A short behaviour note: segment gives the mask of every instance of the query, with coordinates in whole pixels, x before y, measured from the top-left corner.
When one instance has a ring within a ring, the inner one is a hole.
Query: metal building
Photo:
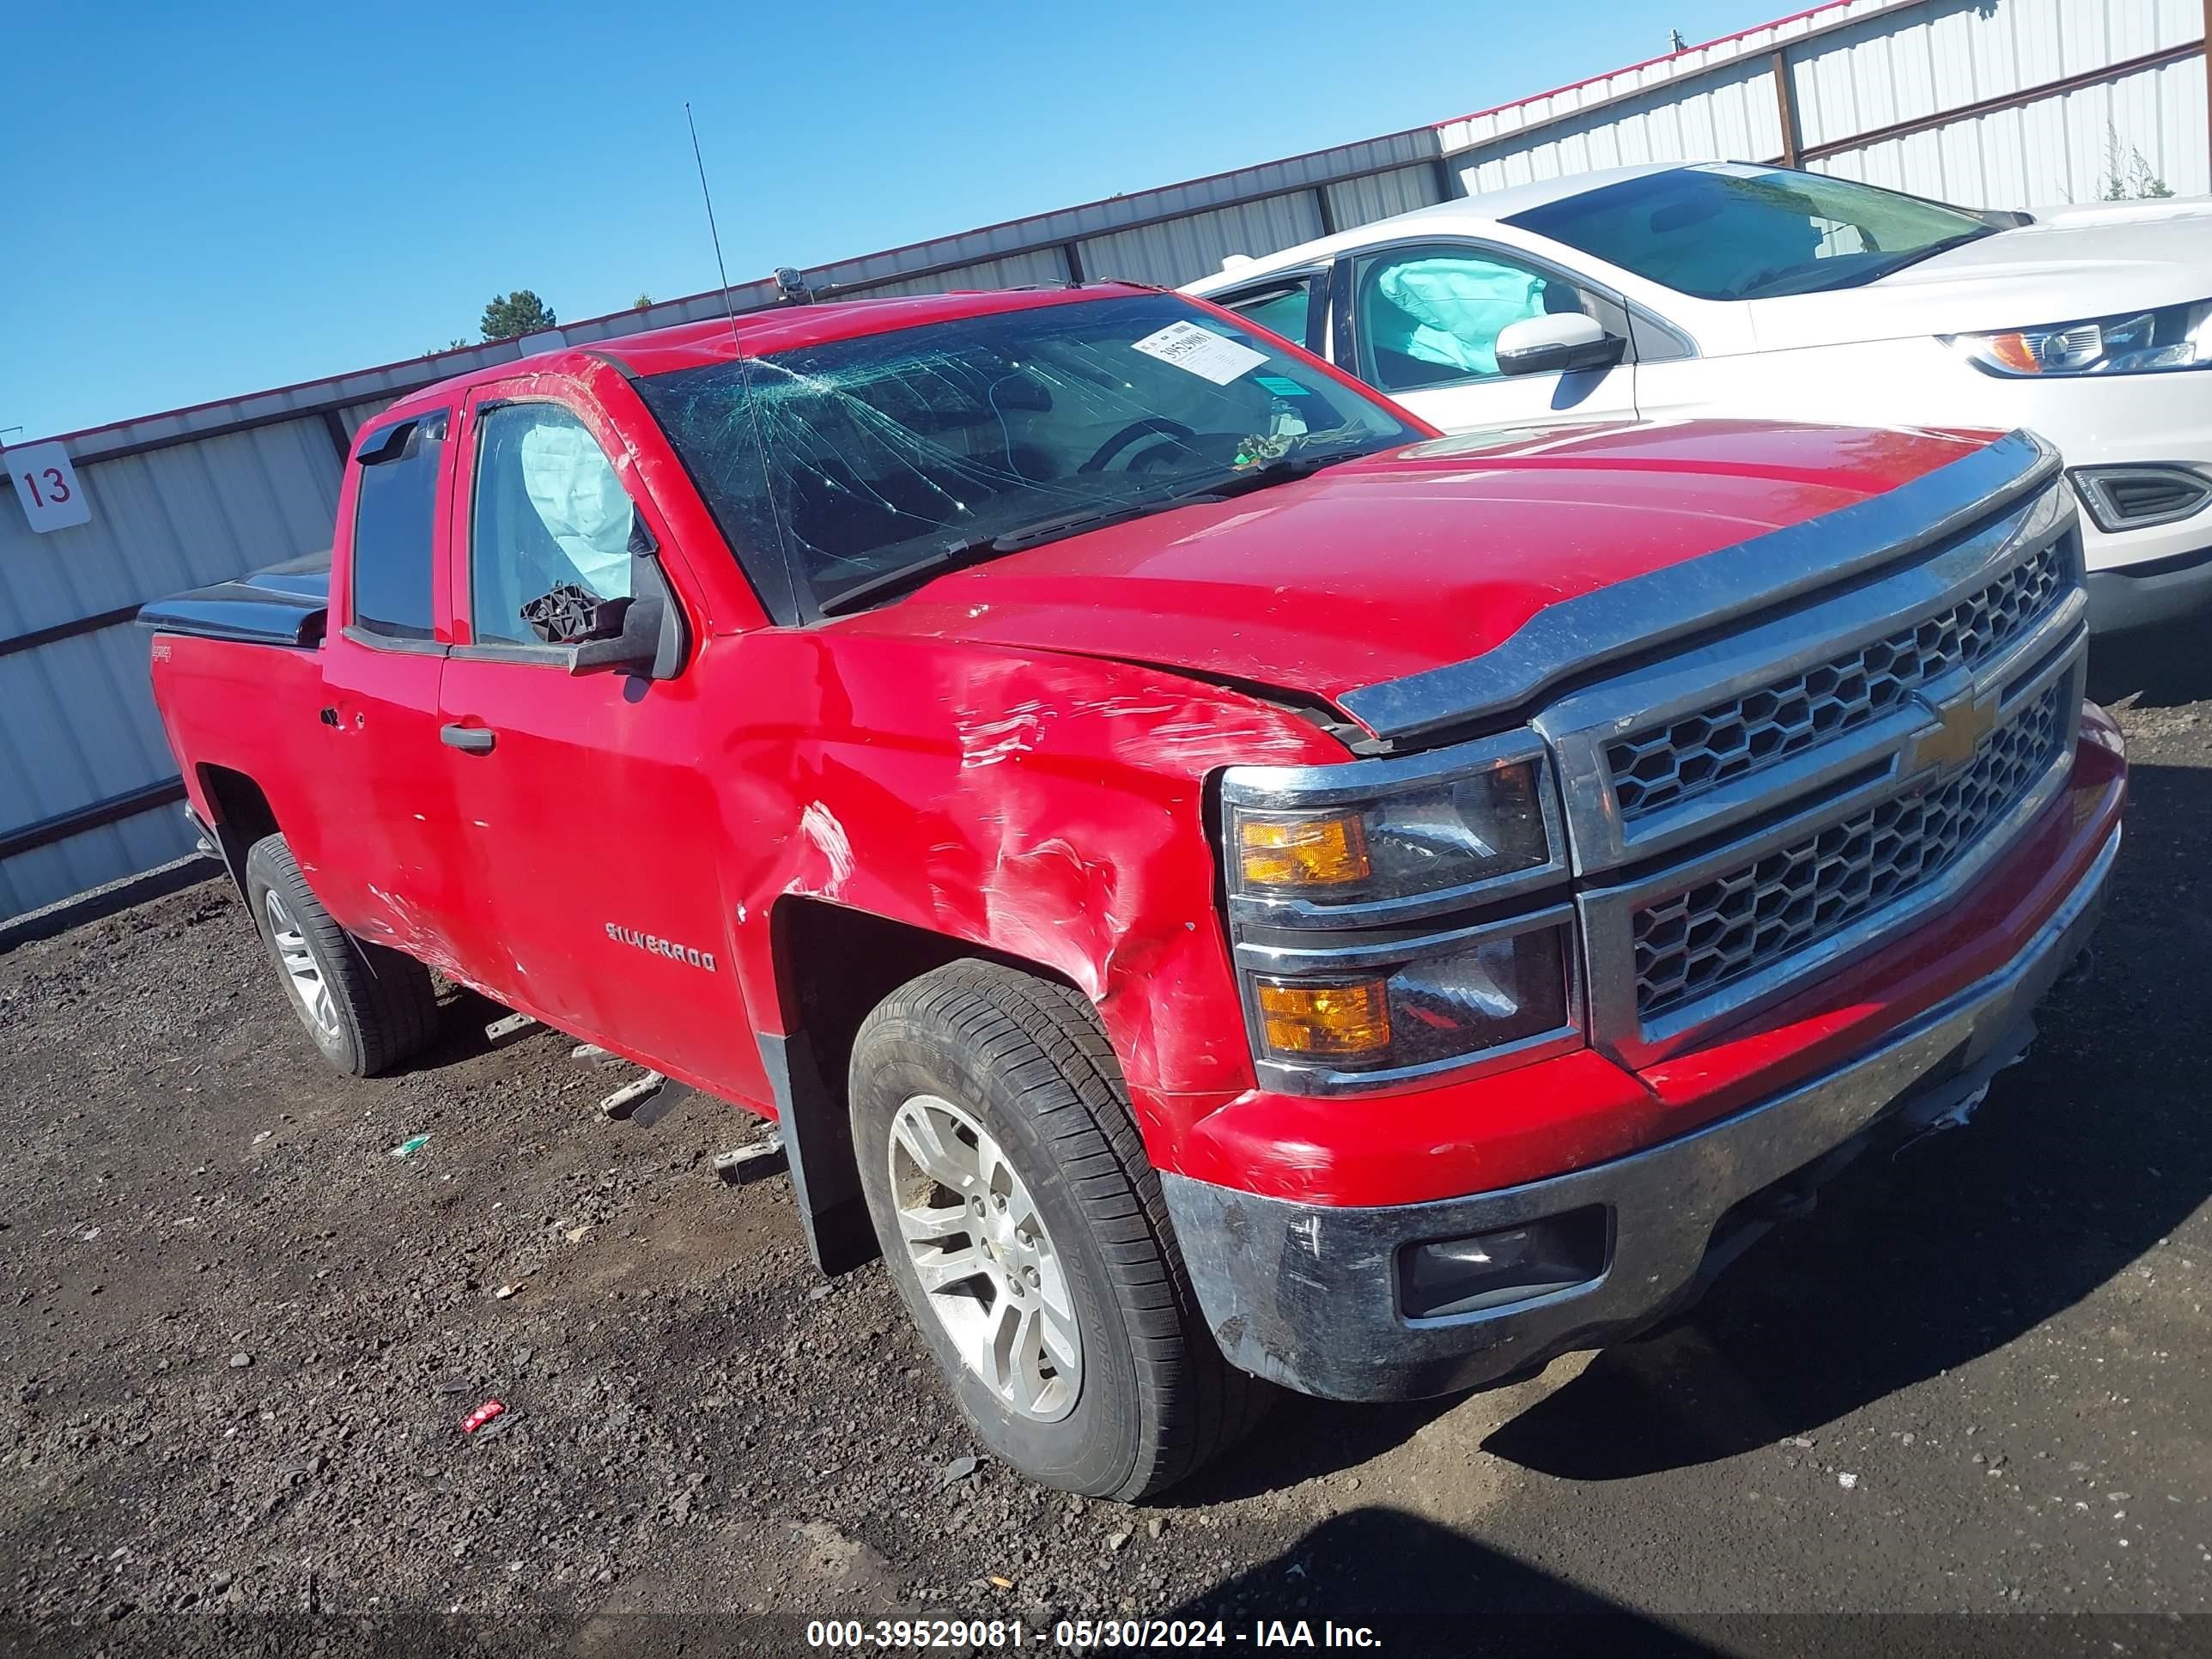
[[[2114,167],[2153,173],[2182,195],[2209,191],[2204,0],[1832,0],[1791,17],[1474,116],[853,258],[807,273],[817,288],[877,295],[1116,276],[1172,285],[1212,272],[1231,253],[1258,254],[1472,191],[1626,161],[1715,156],[1787,161],[1974,205],[2027,206],[2101,196]],[[61,438],[91,509],[89,522],[34,534],[24,513],[0,506],[0,919],[149,867],[189,850],[175,775],[149,699],[144,635],[129,623],[143,601],[328,546],[343,454],[362,422],[398,395],[447,375],[522,355],[514,342],[457,351],[113,424]],[[720,313],[715,291],[560,327],[557,337],[574,344]],[[741,310],[774,301],[765,281],[732,290]]]
[[[1462,194],[1616,165],[1720,156],[1801,166],[1967,205],[2024,208],[2100,198],[2118,170],[2124,185],[2136,163],[2179,196],[2212,191],[2206,91],[2204,0],[1835,0],[1786,19],[1440,125],[1437,132]]]

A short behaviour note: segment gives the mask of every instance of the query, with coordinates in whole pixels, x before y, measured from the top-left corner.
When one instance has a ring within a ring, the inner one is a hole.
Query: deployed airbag
[[[1460,258],[1411,260],[1383,270],[1376,284],[1382,297],[1406,314],[1413,325],[1404,343],[1388,343],[1404,356],[1484,375],[1498,373],[1494,344],[1499,333],[1511,323],[1544,314],[1544,279],[1507,266],[1476,264]]]
[[[628,597],[630,592],[631,503],[610,461],[589,433],[576,424],[537,425],[522,435],[518,449],[526,491],[544,526],[590,590],[601,598]]]

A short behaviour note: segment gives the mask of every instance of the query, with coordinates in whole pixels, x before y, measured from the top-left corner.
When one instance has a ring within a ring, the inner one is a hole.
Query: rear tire
[[[1082,1494],[1132,1501],[1158,1492],[1190,1474],[1255,1423],[1273,1395],[1265,1384],[1227,1364],[1200,1315],[1114,1056],[1089,1005],[1071,988],[996,964],[963,959],[927,974],[891,994],[862,1024],[851,1059],[851,1115],[862,1188],[893,1279],[975,1433],[994,1456],[1039,1482]]]
[[[427,968],[402,952],[358,939],[338,925],[309,890],[282,835],[270,835],[253,844],[244,864],[245,886],[248,906],[295,1015],[325,1057],[340,1071],[356,1076],[376,1076],[423,1049],[435,1035],[438,1015],[435,991]]]

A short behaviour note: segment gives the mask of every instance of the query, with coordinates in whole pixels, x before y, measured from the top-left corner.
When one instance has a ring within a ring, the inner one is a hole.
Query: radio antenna
[[[688,99],[684,105],[714,250],[726,310],[731,329],[739,396],[752,435],[756,453],[765,465],[767,451],[757,403],[752,394],[750,356],[744,350],[725,265],[691,106]],[[807,589],[794,570],[793,551],[779,514],[771,514],[787,590],[783,600],[795,609],[799,604],[798,595]]]
[[[743,355],[736,313],[728,281],[713,207],[690,103],[687,99],[684,106],[713,243],[726,310],[732,330],[733,346]]]

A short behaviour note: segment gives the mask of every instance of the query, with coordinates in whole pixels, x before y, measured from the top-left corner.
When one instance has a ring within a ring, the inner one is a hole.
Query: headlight
[[[1952,337],[1949,343],[1984,371],[2005,377],[2133,374],[2212,367],[2212,301],[2120,313],[2103,318],[2002,332]]]
[[[1547,750],[1534,732],[1521,732],[1408,757],[1306,768],[1235,768],[1222,776],[1223,866],[1236,952],[1256,1063],[1268,1084],[1305,1092],[1367,1086],[1484,1063],[1507,1065],[1580,1043],[1579,975],[1571,912],[1565,903],[1568,865]]]
[[[1297,976],[1262,973],[1253,976],[1253,993],[1264,1059],[1296,1065],[1317,1061],[1336,1069],[1395,1071],[1472,1058],[1565,1031],[1572,1024],[1572,949],[1565,913],[1555,911],[1412,961],[1380,964],[1371,972]]]
[[[1238,915],[1294,926],[1353,926],[1425,914],[1564,868],[1541,754],[1532,738],[1516,738],[1453,751],[1449,770],[1430,758],[1307,769],[1238,768],[1224,775],[1225,880]]]

